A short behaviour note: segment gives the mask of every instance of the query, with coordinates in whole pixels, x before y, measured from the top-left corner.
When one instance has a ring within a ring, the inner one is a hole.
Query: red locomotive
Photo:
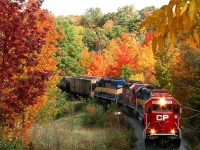
[[[138,114],[138,118],[143,122],[144,126],[143,136],[145,140],[145,143],[149,143],[153,141],[158,141],[166,143],[170,142],[175,146],[180,146],[181,140],[181,131],[180,126],[181,110],[180,103],[173,98],[172,95],[169,94],[168,90],[162,89],[160,87],[150,86],[147,84],[140,83],[136,81],[132,82],[124,82],[123,87],[122,99],[118,101],[122,104],[122,105],[128,108],[132,108]]]
[[[174,99],[168,92],[167,90],[163,90],[159,89],[161,90],[152,90],[151,96],[150,99],[145,102],[143,111],[144,121],[144,137],[146,142],[148,142],[151,140],[160,139],[167,141],[171,141],[177,145],[179,146],[181,142],[180,117],[181,119],[181,110],[179,102]]]

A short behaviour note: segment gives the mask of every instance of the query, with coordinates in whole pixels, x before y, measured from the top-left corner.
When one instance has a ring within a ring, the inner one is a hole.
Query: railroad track
[[[136,142],[134,144],[133,150],[189,150],[190,145],[184,137],[183,137],[180,148],[174,148],[173,145],[168,144],[170,145],[162,146],[157,144],[153,144],[153,143],[149,145],[146,148],[145,143],[143,137],[143,126],[141,122],[140,122],[136,116],[129,116],[127,115],[129,121],[132,127],[133,129],[134,127],[135,138],[136,136]]]

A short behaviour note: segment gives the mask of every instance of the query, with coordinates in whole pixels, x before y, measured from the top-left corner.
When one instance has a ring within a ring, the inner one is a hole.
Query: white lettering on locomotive
[[[169,118],[169,115],[157,115],[156,118],[157,121],[164,121]]]

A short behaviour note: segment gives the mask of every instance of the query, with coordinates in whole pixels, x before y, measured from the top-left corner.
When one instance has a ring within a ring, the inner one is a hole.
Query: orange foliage
[[[72,19],[74,25],[78,25],[77,26],[81,25],[82,20],[81,16],[75,15],[71,15],[67,16],[71,19]]]
[[[106,75],[106,73],[108,65],[106,60],[104,56],[100,53],[96,53],[95,57],[94,58],[89,65],[87,69],[88,73],[88,75],[92,76],[105,77]]]
[[[49,16],[47,13],[46,19],[41,22],[38,21],[38,25],[41,30],[45,27],[48,27],[48,31],[46,35],[45,41],[45,45],[42,47],[41,52],[38,56],[38,62],[39,62],[36,66],[32,67],[24,67],[25,72],[24,77],[26,77],[26,72],[31,71],[40,70],[44,70],[51,71],[52,75],[46,83],[46,89],[44,93],[44,95],[40,96],[37,97],[37,103],[29,107],[25,108],[24,116],[21,120],[21,116],[15,116],[16,121],[14,122],[18,122],[18,127],[15,128],[17,134],[13,136],[18,136],[22,137],[24,144],[27,144],[28,140],[31,140],[28,133],[27,134],[27,129],[31,128],[32,124],[36,120],[39,110],[46,105],[47,100],[57,99],[56,98],[56,92],[54,91],[58,90],[56,86],[60,79],[58,74],[59,72],[56,66],[58,62],[54,55],[56,51],[60,51],[57,47],[56,49],[57,39],[62,37],[58,34],[55,28],[55,18],[49,14]],[[38,15],[40,15],[40,10],[38,10]]]
[[[151,45],[149,44],[141,47],[141,44],[135,41],[135,39],[130,36],[126,33],[123,33],[120,38],[117,38],[110,41],[106,49],[104,49],[104,53],[108,63],[109,68],[107,72],[108,74],[106,75],[114,77],[119,77],[122,70],[121,70],[124,65],[127,65],[136,71],[137,71],[136,74],[131,76],[132,81],[133,80],[139,80],[147,82],[154,82],[155,80],[155,72],[154,68],[155,64],[155,60]]]
[[[137,67],[137,65],[134,55],[128,48],[125,44],[122,44],[120,48],[115,54],[116,61],[109,66],[109,70],[107,74],[110,77],[120,77],[120,74],[122,70],[122,67],[125,65],[127,65],[132,68],[136,69]]]
[[[39,62],[35,67],[28,68],[26,69],[35,70],[47,70],[52,72],[52,75],[46,83],[46,91],[43,96],[38,97],[38,103],[33,106],[34,107],[28,108],[27,107],[27,112],[25,118],[26,119],[25,121],[27,124],[27,126],[30,126],[32,121],[33,123],[37,115],[37,112],[43,107],[44,107],[47,101],[47,100],[51,100],[56,98],[56,93],[55,95],[56,87],[56,86],[60,79],[58,74],[59,72],[58,68],[56,66],[58,62],[54,55],[56,51],[60,51],[59,50],[56,46],[57,42],[57,39],[62,38],[62,36],[58,34],[55,28],[55,18],[49,14],[47,13],[46,19],[41,22],[38,21],[38,25],[40,28],[41,29],[45,27],[49,27],[47,28],[49,29],[46,35],[45,42],[46,42],[44,46],[42,48],[41,53],[37,58]],[[38,15],[40,15],[40,10],[38,10]]]
[[[86,107],[86,111],[90,114],[94,114],[95,112],[95,106],[94,105],[88,104]]]
[[[106,31],[110,31],[114,25],[114,22],[111,20],[107,20],[109,21],[106,21],[102,28]]]
[[[129,69],[137,70],[137,56],[139,52],[139,44],[131,37],[126,33],[123,33],[120,38],[118,38],[114,39],[109,42],[107,47],[104,51],[106,59],[108,60],[109,66],[107,71],[107,75],[113,77],[119,77],[121,73],[123,65],[127,65],[131,68]]]

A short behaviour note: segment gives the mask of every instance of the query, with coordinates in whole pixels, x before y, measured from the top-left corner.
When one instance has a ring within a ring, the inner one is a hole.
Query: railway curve
[[[147,147],[146,148],[145,144],[142,133],[143,133],[143,126],[141,122],[139,121],[137,117],[131,117],[127,116],[129,121],[131,125],[134,130],[134,135],[135,133],[136,140],[133,146],[133,150],[152,150],[150,149],[155,150],[168,150],[173,149],[175,148],[166,147],[162,147],[158,145],[150,145]],[[183,137],[182,140],[180,148],[176,149],[177,150],[188,150],[190,146],[190,145],[187,140]]]

